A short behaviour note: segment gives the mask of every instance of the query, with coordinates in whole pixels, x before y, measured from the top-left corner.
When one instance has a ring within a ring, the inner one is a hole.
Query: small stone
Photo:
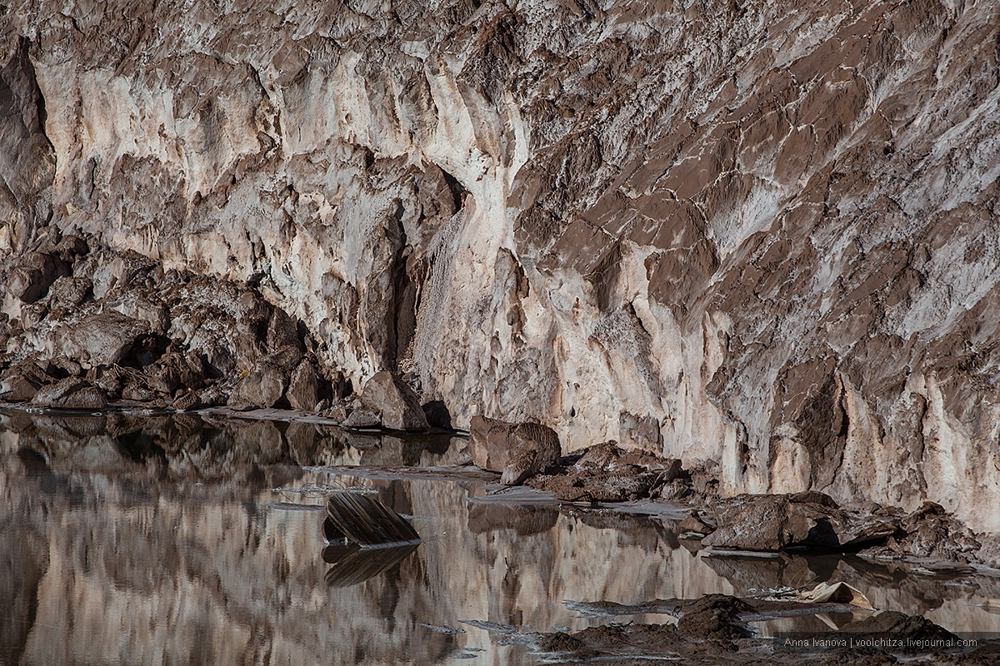
[[[201,400],[198,393],[193,390],[188,390],[175,399],[172,404],[173,408],[178,411],[187,411],[197,409],[201,404]]]
[[[380,427],[383,425],[378,415],[371,411],[366,409],[355,409],[343,422],[344,427],[359,428]]]
[[[77,361],[86,360],[91,366],[112,365],[124,359],[132,350],[141,337],[149,333],[149,325],[145,322],[134,319],[115,311],[110,311],[87,317],[78,323],[65,326],[56,331],[56,345],[62,354]]]

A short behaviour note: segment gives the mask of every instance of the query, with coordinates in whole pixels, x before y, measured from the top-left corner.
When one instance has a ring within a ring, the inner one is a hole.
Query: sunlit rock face
[[[523,2],[168,3],[126,2],[65,4],[34,0],[8,4],[1,22],[0,254],[15,258],[45,221],[119,250],[128,249],[211,276],[257,284],[267,298],[302,321],[320,346],[320,358],[360,381],[385,368],[409,373],[424,400],[442,400],[461,428],[475,415],[540,421],[557,430],[567,451],[609,439],[687,460],[718,460],[725,492],[822,489],[841,501],[864,498],[911,508],[930,497],[980,529],[1000,530],[996,391],[1000,264],[1000,79],[997,4],[958,2],[821,3]],[[3,308],[13,321],[22,316],[19,302],[8,294]]]

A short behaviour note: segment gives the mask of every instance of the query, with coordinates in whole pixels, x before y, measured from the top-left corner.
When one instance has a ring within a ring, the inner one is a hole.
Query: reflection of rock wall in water
[[[996,617],[969,605],[1000,596],[1000,589],[981,578],[944,584],[930,577],[892,576],[889,569],[871,564],[783,555],[779,560],[696,558],[658,520],[603,513],[568,514],[556,508],[466,502],[474,481],[391,481],[337,476],[280,465],[260,466],[220,445],[206,447],[202,457],[182,469],[171,462],[202,448],[186,445],[165,419],[144,433],[160,438],[142,453],[103,419],[61,419],[34,415],[31,428],[0,429],[0,503],[8,509],[0,535],[5,555],[0,578],[0,615],[7,655],[22,654],[26,664],[191,662],[212,663],[434,663],[467,648],[484,647],[483,663],[510,663],[510,648],[494,646],[487,633],[459,623],[466,618],[546,631],[562,625],[578,629],[607,619],[582,620],[562,600],[637,603],[658,598],[695,598],[713,592],[745,594],[750,588],[807,587],[831,577],[857,585],[879,607],[931,614],[949,628],[997,629]],[[321,550],[322,495],[300,489],[332,486],[373,486],[387,505],[413,517],[424,543],[397,569],[350,588],[327,588]],[[362,453],[327,436],[317,444],[327,464],[354,463]],[[258,436],[275,423],[218,422],[214,430],[232,438]],[[397,464],[413,457],[394,437],[389,443],[367,442],[368,450],[385,448],[383,461]],[[417,458],[425,465],[449,464],[459,452],[433,443]],[[465,635],[450,636],[422,626],[465,627]],[[314,503],[321,510],[302,510],[300,502]]]
[[[214,3],[115,2],[64,8],[45,0],[21,0],[4,9],[0,85],[14,108],[0,123],[0,155],[0,255],[17,255],[38,223],[78,226],[102,242],[226,279],[259,281],[266,296],[305,322],[322,343],[321,354],[359,380],[383,368],[410,370],[419,378],[426,399],[443,399],[460,427],[476,414],[544,420],[571,450],[609,438],[688,459],[719,459],[726,491],[826,489],[839,499],[862,497],[912,508],[929,497],[979,528],[1000,529],[994,505],[1000,483],[995,454],[998,284],[998,9],[995,3],[733,3],[492,3]],[[3,310],[19,319],[21,306],[8,296]]]

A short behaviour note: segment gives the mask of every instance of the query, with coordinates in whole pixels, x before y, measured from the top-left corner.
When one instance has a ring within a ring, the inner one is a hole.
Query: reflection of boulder
[[[741,595],[755,591],[777,589],[788,587],[795,588],[807,587],[828,579],[831,571],[822,565],[814,567],[813,558],[783,553],[778,557],[773,558],[747,557],[706,557],[702,559],[709,567],[732,584],[734,591]]]
[[[556,525],[559,515],[558,507],[473,502],[469,506],[468,529],[475,534],[481,534],[503,529],[513,529],[518,536],[527,536],[548,531]]]
[[[322,556],[324,561],[332,565],[325,575],[325,582],[332,587],[347,587],[359,584],[384,572],[399,564],[418,548],[418,544],[413,544],[391,548],[364,549],[354,544],[335,544],[325,547]]]

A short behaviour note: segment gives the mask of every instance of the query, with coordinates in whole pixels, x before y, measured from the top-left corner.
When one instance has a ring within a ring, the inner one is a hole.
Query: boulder
[[[92,366],[109,366],[123,360],[133,349],[139,339],[149,333],[149,324],[114,311],[110,311],[86,317],[79,322],[61,327],[54,332],[54,345],[64,355],[79,362],[87,361]]]
[[[551,428],[535,423],[510,423],[476,415],[472,420],[470,427],[470,450],[474,464],[483,469],[501,473],[501,482],[505,485],[517,485],[555,463],[561,454],[558,436]]]
[[[185,411],[197,409],[201,406],[201,401],[198,392],[193,390],[189,390],[176,397],[172,403],[172,407],[178,411]]]
[[[244,378],[238,383],[228,402],[228,406],[237,410],[244,410],[273,407],[283,396],[288,384],[287,376],[282,368],[272,363],[262,361]]]
[[[342,422],[345,427],[356,428],[361,428],[382,427],[382,422],[377,414],[367,409],[354,409]]]
[[[91,279],[84,277],[72,277],[64,276],[58,278],[49,289],[50,299],[53,305],[57,305],[66,308],[72,308],[81,305],[86,299],[92,288]]]
[[[37,393],[39,386],[20,373],[13,373],[0,380],[0,401],[7,402],[23,402],[31,400]]]
[[[703,545],[720,548],[756,551],[779,551],[791,547],[802,547],[837,550],[853,549],[885,539],[898,530],[898,524],[885,517],[842,511],[831,498],[821,493],[810,492],[790,495],[742,495],[717,502],[714,507],[717,530],[702,540]]]
[[[30,360],[25,360],[9,368],[0,374],[0,401],[7,402],[25,402],[33,399],[39,388],[54,381],[53,377],[35,362]]]
[[[35,251],[27,253],[13,270],[8,286],[10,293],[24,303],[33,303],[46,294],[49,288],[59,275],[66,272],[66,265],[49,254]]]
[[[398,376],[387,371],[383,371],[376,374],[365,383],[361,396],[364,406],[371,411],[379,414],[382,425],[389,429],[407,431],[421,431],[430,429],[419,399],[413,390]]]
[[[31,400],[32,404],[43,407],[70,409],[85,409],[89,410],[102,409],[107,406],[107,398],[101,390],[85,381],[74,377],[69,377],[56,383],[41,388]]]
[[[697,511],[693,511],[677,525],[677,529],[680,534],[705,536],[712,533],[714,529],[702,520]]]
[[[290,405],[294,409],[304,411],[314,411],[319,401],[318,395],[319,385],[316,371],[311,361],[303,359],[292,373],[286,397]]]

